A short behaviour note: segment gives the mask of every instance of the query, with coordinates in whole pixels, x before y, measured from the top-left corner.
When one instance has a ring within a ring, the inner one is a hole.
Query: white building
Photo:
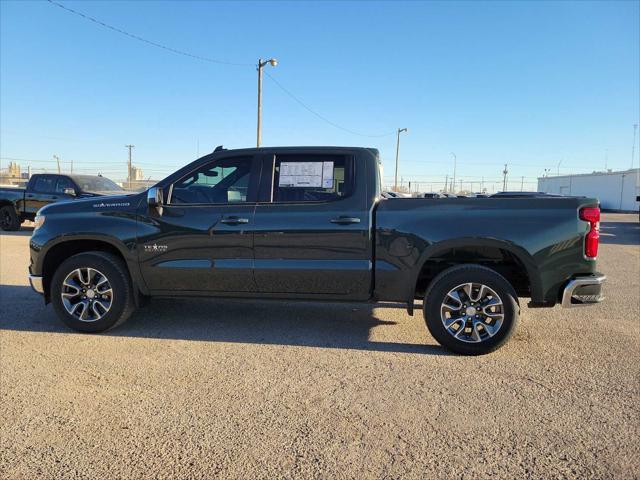
[[[584,174],[543,177],[538,177],[538,191],[547,193],[574,196],[584,196],[598,198],[603,209],[616,210],[637,211],[639,205],[635,198],[640,194],[640,169],[631,169],[623,171],[594,172],[590,174]]]

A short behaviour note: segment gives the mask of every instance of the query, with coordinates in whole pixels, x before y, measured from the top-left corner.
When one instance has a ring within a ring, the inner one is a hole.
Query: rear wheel
[[[50,288],[52,302],[58,316],[70,327],[76,330],[86,332],[100,332],[124,323],[135,309],[134,299],[130,277],[122,261],[112,254],[97,251],[78,254],[69,258],[60,265],[53,276]]]
[[[12,231],[19,230],[21,224],[20,219],[14,207],[9,205],[0,208],[0,228],[5,231]]]
[[[441,345],[454,352],[469,355],[477,355],[489,353],[499,348],[510,338],[517,324],[519,313],[519,307],[516,294],[510,283],[503,276],[488,268],[472,264],[452,267],[440,273],[431,283],[426,293],[423,307],[426,324],[431,334]]]

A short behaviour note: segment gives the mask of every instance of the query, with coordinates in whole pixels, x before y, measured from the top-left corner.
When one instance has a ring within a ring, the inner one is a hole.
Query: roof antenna
[[[217,146],[214,150],[214,152],[222,151],[223,150],[227,150],[221,145]]]

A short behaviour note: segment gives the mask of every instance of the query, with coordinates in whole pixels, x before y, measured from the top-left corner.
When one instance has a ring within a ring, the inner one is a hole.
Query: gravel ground
[[[21,478],[335,478],[638,478],[640,447],[640,228],[637,215],[607,214],[603,223],[600,270],[608,275],[606,303],[585,309],[524,310],[517,333],[503,349],[484,357],[461,357],[448,354],[429,336],[420,314],[410,318],[397,304],[369,305],[209,300],[155,300],[118,329],[102,335],[80,335],[65,328],[26,283],[28,231],[0,235],[0,376],[0,478]]]

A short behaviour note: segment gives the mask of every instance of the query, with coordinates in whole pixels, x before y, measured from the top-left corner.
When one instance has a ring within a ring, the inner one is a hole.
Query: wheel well
[[[42,272],[43,278],[43,285],[46,299],[50,298],[49,297],[51,279],[57,269],[63,261],[72,256],[80,253],[92,251],[99,251],[111,253],[122,260],[126,268],[128,267],[120,251],[115,247],[107,242],[96,240],[71,240],[54,246],[48,251],[44,260]]]
[[[427,259],[422,268],[417,280],[415,292],[416,298],[422,298],[432,279],[442,271],[452,266],[466,263],[483,265],[501,274],[514,288],[519,297],[531,297],[530,280],[526,269],[522,262],[511,252],[497,247],[458,247],[443,252]]]

